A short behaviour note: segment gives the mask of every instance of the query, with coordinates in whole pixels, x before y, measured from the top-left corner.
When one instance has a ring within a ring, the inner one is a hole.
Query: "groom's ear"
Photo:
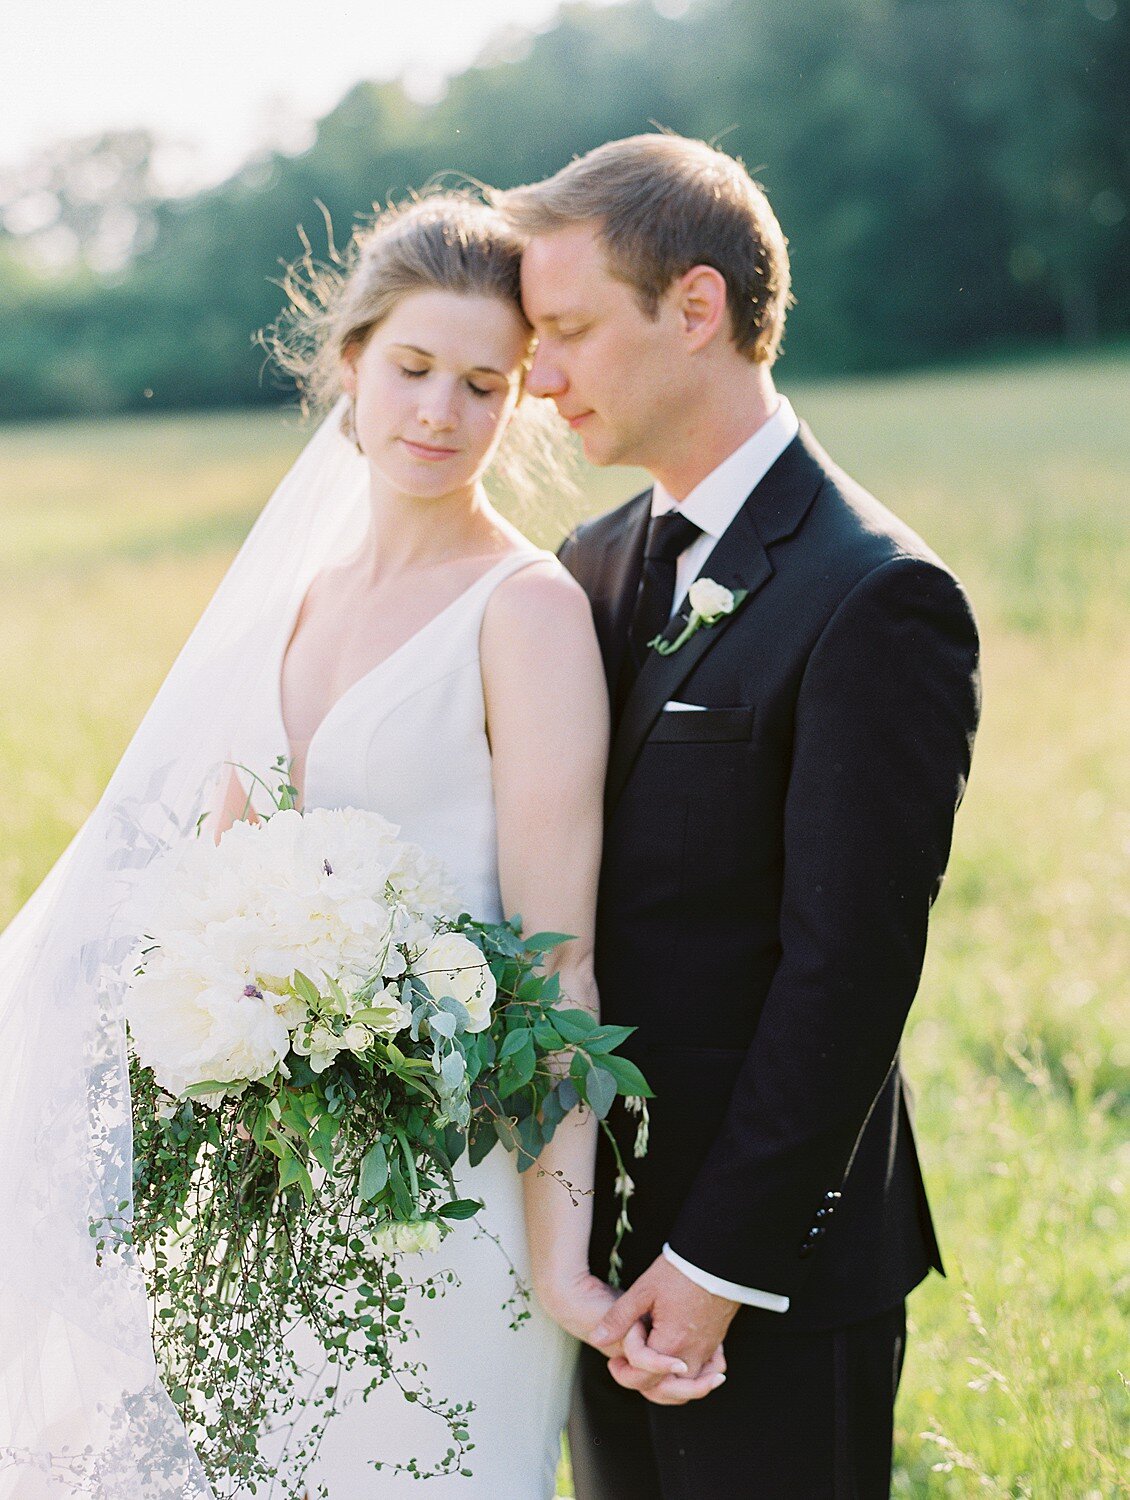
[[[721,273],[712,266],[698,265],[693,267],[673,284],[671,291],[689,352],[696,352],[711,342],[721,331],[728,332],[727,283]]]

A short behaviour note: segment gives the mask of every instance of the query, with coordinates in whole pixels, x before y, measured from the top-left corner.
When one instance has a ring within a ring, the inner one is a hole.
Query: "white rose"
[[[689,586],[688,597],[692,610],[704,620],[709,622],[733,612],[735,605],[734,595],[731,591],[708,578],[698,578]]]
[[[373,1035],[367,1026],[357,1023],[353,1023],[346,1028],[341,1039],[343,1048],[355,1053],[364,1052],[371,1044]]]
[[[461,933],[444,932],[434,936],[412,970],[422,979],[437,1002],[449,996],[462,1003],[471,1015],[466,1030],[477,1033],[490,1025],[492,1005],[496,996],[495,980],[480,949]]]
[[[345,1046],[344,1039],[338,1037],[328,1028],[322,1025],[313,1025],[307,1038],[301,1033],[295,1036],[292,1047],[297,1054],[307,1056],[312,1071],[320,1074],[333,1064],[339,1051]]]
[[[392,986],[387,986],[382,990],[375,994],[366,1008],[381,1010],[387,1013],[382,1019],[366,1022],[377,1034],[390,1037],[405,1029],[412,1023],[412,1007],[402,1000],[398,990]]]
[[[382,1226],[374,1232],[372,1238],[374,1248],[380,1253],[388,1255],[421,1253],[433,1251],[442,1243],[443,1233],[438,1223],[430,1220],[406,1222],[393,1222]]]

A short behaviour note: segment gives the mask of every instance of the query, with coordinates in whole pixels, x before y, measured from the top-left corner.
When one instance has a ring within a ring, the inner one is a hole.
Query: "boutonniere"
[[[733,614],[747,597],[749,590],[741,589],[731,591],[713,580],[701,576],[690,585],[688,596],[691,611],[682,632],[673,641],[666,641],[662,635],[657,635],[647,645],[661,655],[666,656],[679,650],[696,632],[701,626],[712,627],[725,617]]]

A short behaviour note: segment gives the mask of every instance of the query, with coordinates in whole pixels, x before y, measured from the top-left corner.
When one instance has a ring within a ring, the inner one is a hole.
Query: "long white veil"
[[[151,859],[171,842],[192,833],[234,748],[264,743],[258,714],[277,684],[279,634],[316,571],[360,540],[367,522],[368,466],[341,434],[339,407],[323,423],[267,504],[141,723],[95,810],[32,898],[0,937],[0,1500],[56,1500],[65,1494],[111,1500],[207,1500],[213,1494],[155,1368],[144,1279],[124,1237],[131,1213],[132,1135],[120,987],[106,980],[130,950],[129,895]]]

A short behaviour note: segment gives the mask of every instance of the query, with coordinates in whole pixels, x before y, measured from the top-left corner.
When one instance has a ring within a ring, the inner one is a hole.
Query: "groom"
[[[637,1317],[649,1319],[652,1345],[686,1360],[688,1379],[659,1383],[586,1347],[570,1427],[578,1500],[801,1500],[889,1493],[893,1407],[905,1345],[904,1296],[941,1262],[916,1154],[899,1057],[900,1035],[920,978],[929,909],[942,879],[978,716],[977,635],[968,602],[954,577],[920,539],[836,466],[775,390],[772,375],[790,294],[786,241],[765,197],[737,161],[695,140],[653,134],[604,145],[544,182],[499,196],[502,207],[529,239],[523,266],[523,302],[539,338],[528,389],[553,399],[595,464],[640,464],[654,479],[652,489],[574,532],[560,554],[590,596],[615,713],[595,962],[605,1020],[635,1026],[634,1055],[654,1089],[647,1156],[632,1160],[633,1117],[613,1121],[635,1188],[621,1297],[596,1340],[612,1348]],[[601,1151],[592,1265],[607,1265],[616,1212],[611,1153]],[[703,1400],[684,1401],[701,1369],[724,1339],[728,1378]]]

